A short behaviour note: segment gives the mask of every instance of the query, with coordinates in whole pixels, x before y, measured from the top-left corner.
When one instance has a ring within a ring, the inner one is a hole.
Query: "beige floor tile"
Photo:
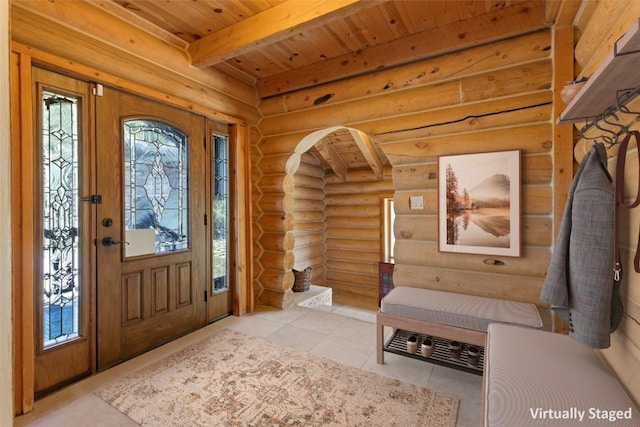
[[[428,381],[431,376],[434,365],[423,361],[390,353],[385,353],[385,363],[381,365],[377,363],[376,355],[374,352],[366,362],[363,368],[378,374],[383,375],[423,387],[426,387]]]
[[[90,426],[99,427],[119,427],[138,426],[139,424],[135,422],[93,394],[89,394],[79,398],[64,406],[26,424],[22,424],[23,419],[19,419],[15,426],[46,427],[67,427],[71,426],[78,427]]]
[[[429,382],[426,384],[427,388],[444,392],[457,396],[460,400],[460,405],[458,417],[458,427],[475,427],[481,425],[482,376],[455,370],[446,367],[438,366],[434,366]]]
[[[296,319],[296,326],[302,328],[326,334],[331,334],[338,330],[349,318],[329,312],[325,312],[317,309],[309,309],[304,315]]]
[[[441,390],[457,396],[462,399],[472,401],[480,401],[481,397],[482,376],[453,369],[441,366],[435,365],[432,371],[432,373],[426,386],[435,389]]]
[[[302,351],[308,352],[317,345],[318,342],[324,339],[327,335],[322,333],[298,327],[292,324],[289,324],[284,326],[266,338],[270,341],[290,348]]]
[[[329,335],[319,342],[309,353],[330,359],[342,364],[358,368],[362,367],[370,355],[372,350],[370,344],[344,338]]]
[[[262,317],[251,314],[239,317],[231,317],[223,319],[224,325],[225,327],[250,335],[258,337],[265,338],[277,331],[285,325],[284,323],[269,321]]]
[[[307,313],[310,310],[307,308],[295,306],[288,309],[283,310],[267,307],[259,307],[257,311],[249,315],[270,321],[288,324]]]
[[[332,334],[333,336],[361,342],[365,341],[371,344],[371,350],[375,350],[375,341],[368,340],[371,337],[375,337],[375,330],[376,332],[375,324],[351,318],[349,318]]]

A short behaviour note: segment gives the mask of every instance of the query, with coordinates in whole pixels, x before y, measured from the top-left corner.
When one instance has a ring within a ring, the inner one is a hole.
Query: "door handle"
[[[116,241],[111,237],[106,237],[102,239],[102,245],[106,247],[108,247],[117,244],[123,244],[123,243],[128,245],[130,243],[126,241]]]

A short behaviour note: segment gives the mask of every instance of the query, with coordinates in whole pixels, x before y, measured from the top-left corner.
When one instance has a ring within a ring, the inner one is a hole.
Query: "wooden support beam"
[[[524,34],[540,29],[546,28],[544,2],[527,1],[444,26],[435,28],[347,54],[258,80],[257,85],[259,97],[263,98],[354,76],[433,57],[510,37]]]
[[[384,165],[373,143],[368,135],[361,131],[354,129],[350,129],[350,133],[353,137],[356,144],[362,153],[364,157],[378,179],[383,179]]]
[[[573,152],[574,142],[572,126],[565,124],[558,124],[556,120],[552,120],[553,132],[553,157],[554,161],[553,182],[553,198],[554,242],[558,236],[570,185],[573,178]],[[573,26],[565,26],[554,29],[554,54],[555,74],[553,83],[554,87],[553,118],[558,117],[564,104],[560,97],[561,90],[565,83],[574,77],[573,62]]]
[[[335,150],[331,144],[328,139],[324,138],[319,141],[314,146],[319,154],[329,165],[332,169],[335,175],[339,177],[341,181],[345,181],[347,177],[347,168],[345,164],[340,156]]]
[[[556,27],[572,26],[578,12],[582,6],[582,2],[573,0],[554,0],[548,3],[548,11],[547,22],[554,22]],[[553,7],[554,3],[558,6]]]
[[[326,24],[327,19],[342,17],[355,13],[360,9],[375,6],[377,2],[353,0],[327,0],[308,2],[289,0],[196,41],[192,42],[187,49],[191,57],[191,64],[199,68],[210,66],[244,54],[250,51],[258,50],[263,46],[275,43],[291,36],[294,31],[306,31],[318,25]]]

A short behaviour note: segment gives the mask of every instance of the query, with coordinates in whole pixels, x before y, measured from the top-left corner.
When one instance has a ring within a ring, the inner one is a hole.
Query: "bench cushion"
[[[544,331],[501,324],[491,324],[488,331],[485,358],[485,385],[484,408],[485,426],[498,427],[556,425],[603,426],[607,425],[624,426],[639,425],[640,415],[631,401],[608,368],[601,361],[593,350],[564,335]],[[599,417],[608,417],[612,411],[622,411],[615,414],[618,419],[614,422]],[[632,419],[623,419],[628,415],[632,415]]]
[[[431,290],[403,286],[394,288],[381,301],[381,312],[392,315],[486,332],[489,324],[493,322],[497,322],[522,325],[537,328],[542,328],[542,321],[535,305],[531,304]]]

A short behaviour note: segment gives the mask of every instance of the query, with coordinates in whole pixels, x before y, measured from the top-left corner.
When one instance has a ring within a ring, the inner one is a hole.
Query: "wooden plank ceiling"
[[[297,0],[170,0],[159,1],[139,0],[89,0],[127,19],[131,13],[166,33],[175,36],[184,42],[192,65],[196,67],[215,67],[256,84],[261,98],[267,97],[337,79],[360,74],[475,45],[530,32],[550,25],[550,5],[558,3],[545,0]]]
[[[86,0],[112,13],[130,21],[134,16],[136,24],[166,42],[182,46],[192,67],[200,68],[212,67],[254,85],[262,99],[323,83],[363,74],[484,43],[515,36],[550,26],[564,3],[560,0],[298,0],[162,0]],[[352,168],[371,168],[377,177],[381,176],[380,165],[388,164],[381,154],[366,148],[369,142],[362,141],[347,131],[327,138],[316,148],[315,153],[326,167],[332,169],[339,176],[348,176],[345,171]]]

